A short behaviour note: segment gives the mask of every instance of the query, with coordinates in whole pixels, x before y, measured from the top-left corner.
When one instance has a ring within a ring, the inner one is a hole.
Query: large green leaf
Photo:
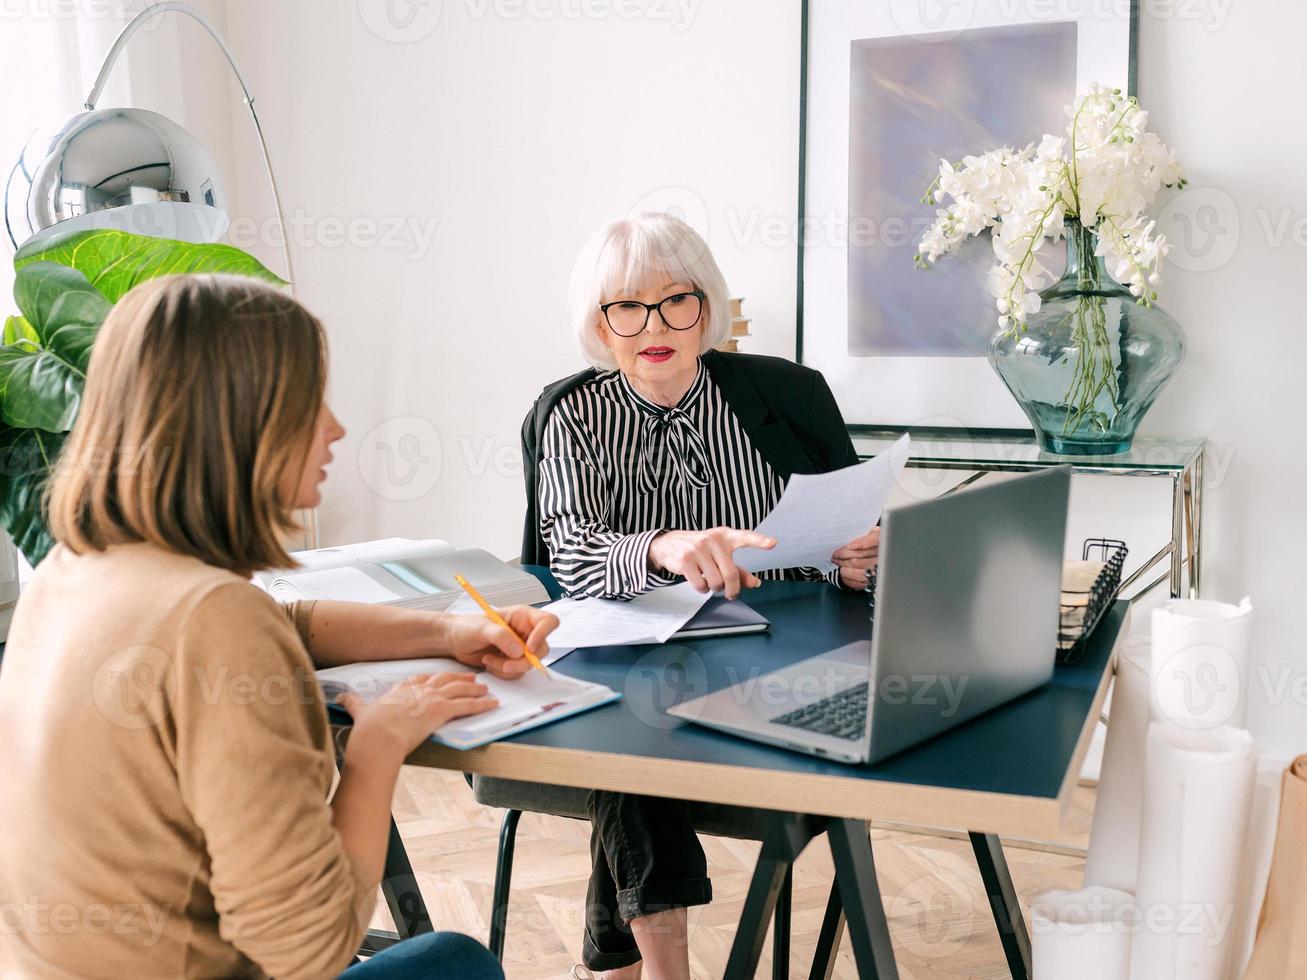
[[[25,319],[39,337],[42,346],[62,359],[79,372],[84,373],[96,332],[113,306],[80,271],[54,262],[40,261],[25,265],[17,271],[14,287],[14,297]]]
[[[42,560],[54,544],[47,525],[44,503],[45,492],[53,464],[62,448],[65,435],[3,427],[0,431],[0,522],[33,567]]]
[[[73,371],[67,363],[48,350],[15,345],[0,347],[0,414],[7,425],[56,433],[70,430],[76,417],[83,388],[83,376]]]
[[[18,315],[8,317],[5,324],[2,344],[9,345],[25,340],[36,345],[40,344],[41,338],[24,316]]]
[[[166,275],[186,273],[223,273],[250,276],[278,285],[285,285],[284,281],[254,258],[238,248],[221,244],[197,244],[137,235],[114,230],[93,230],[64,233],[20,248],[14,259],[16,269],[36,261],[52,261],[80,270],[104,296],[114,303],[139,282]]]
[[[18,270],[13,293],[23,313],[22,324],[6,328],[6,335],[13,334],[15,340],[0,347],[0,417],[6,425],[55,432],[69,431],[77,415],[85,377],[85,370],[97,330],[112,306],[78,270],[49,262],[34,262]]]

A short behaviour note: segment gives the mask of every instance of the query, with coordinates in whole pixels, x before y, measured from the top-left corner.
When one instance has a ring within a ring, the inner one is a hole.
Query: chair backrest
[[[537,489],[541,439],[536,424],[536,416],[541,404],[539,398],[533,405],[523,422],[521,430],[521,444],[526,500],[520,562],[524,565],[548,565],[549,559],[547,546],[540,531]]]
[[[545,386],[522,422],[521,443],[526,502],[520,561],[523,565],[549,566],[550,552],[541,532],[538,510],[538,476],[545,428],[554,408],[561,399],[598,373],[593,369],[588,369]]]

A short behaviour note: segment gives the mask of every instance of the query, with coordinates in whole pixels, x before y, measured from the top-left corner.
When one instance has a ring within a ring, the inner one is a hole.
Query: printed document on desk
[[[674,585],[658,588],[628,601],[594,598],[562,599],[543,607],[560,619],[560,625],[549,637],[551,651],[586,647],[664,642],[690,620],[709,599],[711,593],[698,593],[687,581]]]
[[[779,502],[755,530],[777,541],[774,549],[742,548],[735,551],[734,560],[740,567],[753,572],[774,569],[809,567],[826,573],[835,567],[830,558],[831,554],[850,541],[867,533],[877,524],[899,475],[906,464],[910,448],[910,437],[905,434],[887,450],[873,459],[824,474],[796,474],[791,477]]]

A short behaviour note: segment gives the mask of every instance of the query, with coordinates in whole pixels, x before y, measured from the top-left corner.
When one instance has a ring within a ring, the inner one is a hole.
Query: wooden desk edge
[[[815,774],[789,773],[724,764],[676,760],[502,742],[463,752],[428,741],[408,757],[405,764],[541,783],[598,789],[838,817],[992,833],[1005,836],[1047,840],[1058,838],[1109,688],[1130,621],[1128,609],[1056,797],[1038,797]]]
[[[1127,608],[1104,670],[1100,677],[1090,711],[1076,744],[1071,761],[1058,794],[1059,808],[1059,825],[1064,822],[1072,794],[1077,785],[1089,747],[1092,742],[1117,666],[1121,651],[1127,641],[1135,605],[1131,603]]]
[[[582,750],[498,743],[465,752],[428,742],[406,759],[407,764],[543,783],[865,820],[878,820],[1051,838],[1059,832],[1064,801],[1054,798],[1042,798],[825,775],[788,773],[730,765],[628,756]]]

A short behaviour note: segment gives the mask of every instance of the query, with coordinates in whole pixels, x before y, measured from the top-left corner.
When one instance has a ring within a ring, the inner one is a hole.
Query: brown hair
[[[153,279],[132,289],[115,305],[99,331],[89,366],[81,409],[50,486],[49,521],[53,536],[74,552],[98,551],[115,543],[147,542],[241,574],[293,564],[279,538],[295,528],[290,502],[281,499],[279,483],[288,466],[308,454],[326,382],[326,343],[319,321],[290,296],[254,279],[222,275],[187,275]]]

